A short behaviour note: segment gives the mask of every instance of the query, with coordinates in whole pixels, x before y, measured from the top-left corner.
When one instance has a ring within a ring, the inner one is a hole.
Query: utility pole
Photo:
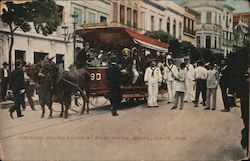
[[[73,19],[73,49],[74,59],[75,61],[76,52],[75,48],[76,50],[76,33],[75,33],[77,21],[78,14],[74,11],[75,12],[71,15]]]

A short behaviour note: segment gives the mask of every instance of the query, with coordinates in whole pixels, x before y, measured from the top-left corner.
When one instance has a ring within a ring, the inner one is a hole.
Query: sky
[[[221,1],[225,1],[225,3],[233,7],[234,9],[235,7],[235,11],[234,11],[235,13],[244,12],[250,12],[250,9],[249,0],[218,0]],[[187,1],[188,0],[172,0],[174,1],[179,4],[180,4]],[[192,0],[195,1],[202,1],[200,0]]]

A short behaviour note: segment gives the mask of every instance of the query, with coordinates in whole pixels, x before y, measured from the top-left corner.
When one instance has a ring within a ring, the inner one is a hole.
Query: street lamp
[[[64,37],[64,41],[66,44],[66,40],[68,33],[68,26],[66,26],[65,22],[63,26],[62,27],[62,28],[64,31],[64,33],[62,34]]]
[[[77,21],[78,14],[74,11],[75,12],[71,15],[73,19],[73,46],[74,60],[75,58],[76,52],[75,54],[76,50],[76,34],[75,33]]]

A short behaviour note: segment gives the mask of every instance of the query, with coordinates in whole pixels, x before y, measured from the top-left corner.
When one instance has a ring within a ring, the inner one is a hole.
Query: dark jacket
[[[0,79],[2,80],[4,77],[4,69],[2,68],[0,68]],[[10,73],[8,69],[7,68],[8,76],[9,78]]]
[[[15,70],[11,72],[9,80],[9,86],[11,90],[15,93],[19,92],[20,90],[25,89],[25,85],[24,74],[22,70],[20,69],[15,69]]]

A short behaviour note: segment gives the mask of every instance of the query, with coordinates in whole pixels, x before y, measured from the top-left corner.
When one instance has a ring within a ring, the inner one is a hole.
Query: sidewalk
[[[8,100],[4,102],[0,102],[0,109],[5,109],[9,108],[14,105],[14,101]],[[33,98],[34,103],[35,105],[39,104],[39,102],[38,95],[34,95]],[[29,105],[27,98],[25,98],[25,102],[28,107]]]

